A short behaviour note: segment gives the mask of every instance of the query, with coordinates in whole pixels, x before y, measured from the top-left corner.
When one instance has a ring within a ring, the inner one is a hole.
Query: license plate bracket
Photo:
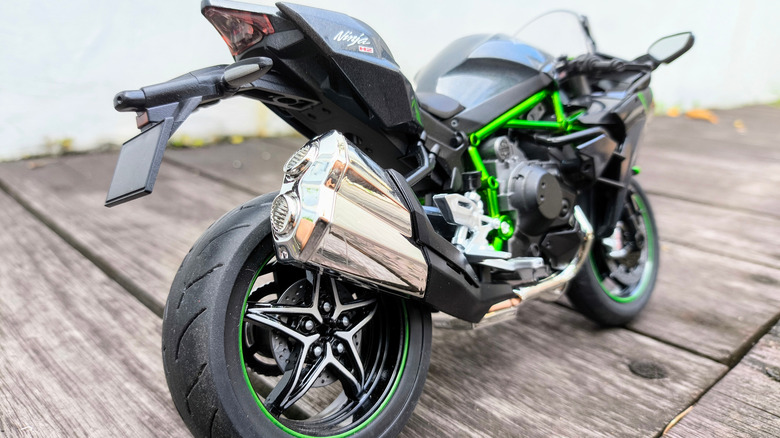
[[[160,122],[123,144],[117,162],[112,180],[109,188],[105,205],[111,207],[147,195],[152,192],[168,140],[172,134],[174,122],[173,118],[169,117]]]

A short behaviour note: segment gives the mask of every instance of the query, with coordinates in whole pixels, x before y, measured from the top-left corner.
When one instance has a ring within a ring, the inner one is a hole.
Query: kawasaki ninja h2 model
[[[690,32],[663,38],[650,47],[649,53],[629,62],[596,52],[585,17],[559,12],[573,21],[582,44],[580,52],[553,52],[529,41],[538,36],[474,35],[453,42],[419,73],[415,90],[405,78],[382,39],[366,24],[339,13],[284,3],[266,7],[223,0],[203,0],[202,12],[223,37],[237,62],[198,70],[163,83],[117,94],[115,109],[135,112],[141,133],[122,147],[106,204],[112,206],[151,192],[168,138],[195,109],[238,95],[259,100],[310,140],[287,160],[280,192],[264,195],[235,208],[212,225],[187,254],[171,288],[164,315],[162,348],[167,382],[179,413],[195,436],[394,436],[402,430],[422,391],[430,359],[432,312],[450,316],[441,323],[450,326],[484,323],[515,312],[517,304],[536,297],[555,298],[565,290],[576,309],[605,326],[625,324],[647,304],[657,276],[659,251],[657,233],[648,199],[636,181],[636,149],[652,104],[651,71],[685,53],[694,43]]]

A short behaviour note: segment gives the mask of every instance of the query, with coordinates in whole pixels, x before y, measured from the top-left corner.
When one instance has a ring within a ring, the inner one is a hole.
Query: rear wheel
[[[659,256],[657,230],[648,198],[637,182],[632,180],[627,191],[627,197],[619,220],[612,234],[608,238],[598,239],[594,242],[588,260],[576,277],[567,294],[576,309],[588,317],[601,324],[612,326],[625,324],[635,317],[644,307],[649,299],[655,284],[659,266]]]
[[[413,303],[349,284],[319,272],[313,272],[276,263],[267,215],[272,195],[252,201],[217,221],[195,245],[176,276],[166,308],[163,330],[163,352],[166,375],[174,402],[186,424],[196,436],[394,436],[403,428],[422,390],[429,361],[431,338],[430,314]]]

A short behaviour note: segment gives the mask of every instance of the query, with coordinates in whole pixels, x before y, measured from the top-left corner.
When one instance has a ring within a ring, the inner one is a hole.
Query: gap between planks
[[[81,243],[71,234],[42,212],[35,208],[0,178],[0,189],[45,226],[51,230],[79,253],[92,263],[112,280],[118,284],[132,296],[136,298],[139,302],[159,317],[162,318],[164,306],[158,304],[152,295],[138,286],[121,272],[102,257],[91,250],[85,245]]]
[[[92,251],[43,213],[35,208],[6,183],[0,179],[0,190],[6,193],[26,210],[102,271],[135,298],[159,317],[163,315],[163,306],[159,305],[149,294],[111,265],[103,258]],[[780,319],[780,314],[777,314],[752,335],[750,340],[733,353],[731,360],[719,361],[709,356],[670,341],[661,339],[636,329],[624,327],[626,330],[717,363],[728,365],[728,370],[718,377],[691,402],[692,407],[718,383],[745,357],[756,342],[767,333]],[[167,162],[186,171],[251,195],[256,195],[257,193],[243,186],[176,160],[166,157]],[[678,196],[662,192],[647,191],[654,195],[719,208],[742,211],[748,213],[780,220],[779,216],[768,213],[754,211],[749,209],[728,207],[713,203]],[[723,256],[775,269],[778,268],[753,260],[749,260],[736,257],[732,254],[726,254],[685,244],[690,248],[706,253]],[[662,241],[674,244],[680,244],[674,240],[663,239]],[[664,431],[660,431],[656,436],[661,436]]]
[[[766,326],[762,326],[760,330],[757,330],[753,337],[746,343],[744,347],[737,350],[740,354],[736,355],[732,363],[727,363],[728,369],[718,377],[691,402],[691,404],[681,411],[675,419],[687,410],[693,407],[720,382],[742,361],[757,343],[762,338],[770,332],[774,326],[780,322],[780,313],[769,321]],[[654,436],[657,438],[664,436],[666,428]],[[630,330],[641,335],[647,336],[642,333],[629,329]],[[703,357],[707,357],[697,353],[691,352]]]
[[[237,190],[255,197],[262,194],[236,183],[230,180],[216,175],[210,172],[203,170],[191,165],[166,156],[162,159],[167,163],[193,174]]]
[[[659,191],[651,189],[645,189],[646,193],[656,196],[687,202],[732,211],[736,211],[749,214],[768,218],[780,221],[780,216],[778,215],[766,212],[754,210],[749,208],[724,205],[704,200],[691,198],[670,193],[663,191]]]
[[[0,188],[45,225],[49,228],[121,286],[159,317],[162,317],[164,306],[156,301],[150,294],[96,253],[72,236],[73,235],[57,224],[44,213],[35,208],[7,184],[0,180]],[[238,189],[247,194],[256,195],[256,193],[247,188],[173,159],[165,158],[168,162],[190,173],[206,178],[229,187]],[[667,340],[662,340],[655,336],[636,329],[627,329],[633,332],[710,360],[720,363],[728,364],[734,362],[730,360],[720,361],[710,356]],[[768,266],[753,260],[742,259],[731,254],[725,254],[685,244],[690,248],[701,252],[730,258],[775,269],[775,266]],[[749,349],[750,344],[746,342],[746,345],[737,349],[731,357],[741,358]],[[762,325],[760,330],[755,333],[751,340],[753,342],[772,326],[766,327]],[[675,240],[662,239],[662,242],[678,244]],[[772,321],[776,321],[779,315],[775,315]]]
[[[703,247],[691,242],[687,242],[673,238],[664,237],[660,239],[660,243],[669,243],[675,245],[683,246],[704,253],[715,255],[764,267],[776,270],[780,270],[780,268],[776,265],[747,257],[743,257],[734,253],[713,250],[713,249]]]

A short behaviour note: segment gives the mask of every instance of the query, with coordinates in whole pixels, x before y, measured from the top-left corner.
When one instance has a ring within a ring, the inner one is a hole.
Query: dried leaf
[[[741,119],[736,119],[733,123],[734,128],[735,128],[738,133],[742,134],[746,133],[746,127],[744,123]]]
[[[663,431],[662,436],[666,435],[675,425],[693,409],[693,405],[691,405],[679,414],[673,419],[669,422],[669,424],[665,427]]]
[[[693,109],[686,112],[685,115],[690,118],[700,120],[704,120],[708,121],[713,124],[718,124],[718,118],[715,114],[708,110],[704,109]]]

